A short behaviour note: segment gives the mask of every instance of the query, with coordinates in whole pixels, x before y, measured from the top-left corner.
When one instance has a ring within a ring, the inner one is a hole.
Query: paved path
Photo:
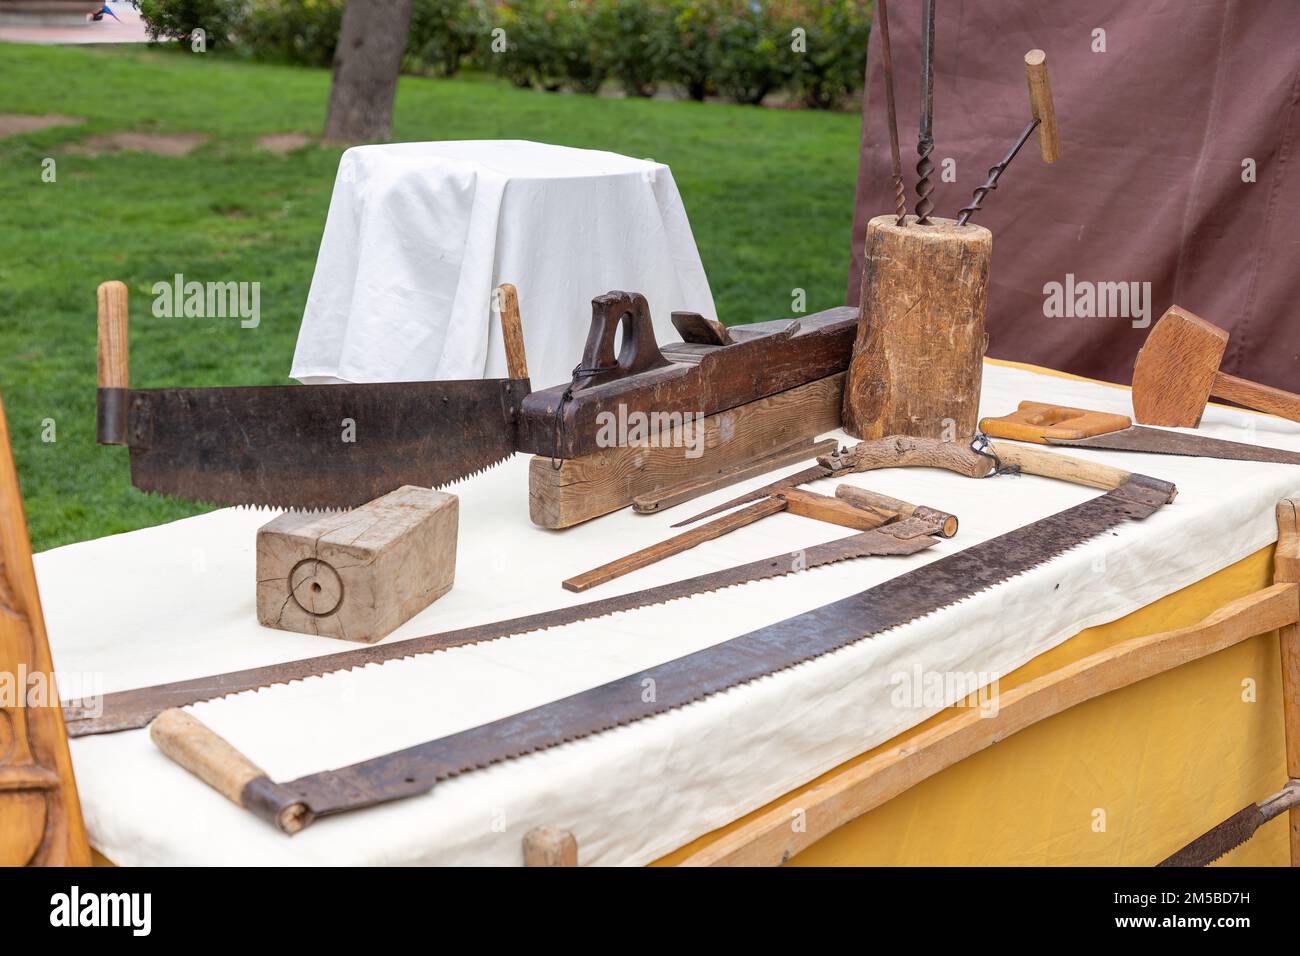
[[[88,21],[83,25],[77,24],[41,26],[25,25],[8,25],[4,18],[0,16],[0,42],[53,44],[146,43],[148,37],[139,13],[128,4],[110,0],[109,6],[120,22],[107,15],[99,22]],[[93,0],[87,6],[93,6]]]

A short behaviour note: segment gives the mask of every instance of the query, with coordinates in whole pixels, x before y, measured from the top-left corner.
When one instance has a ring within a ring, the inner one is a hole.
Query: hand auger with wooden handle
[[[998,188],[1000,177],[1036,129],[1042,158],[1046,164],[1054,164],[1060,157],[1059,133],[1049,80],[1046,53],[1035,48],[1024,55],[1025,72],[1029,95],[1031,118],[1018,139],[1001,161],[990,167],[986,181],[974,190],[971,202],[958,213],[957,225],[965,226],[973,214],[979,210],[988,193]]]
[[[97,442],[101,444],[127,444],[128,411],[127,402],[129,383],[128,352],[128,290],[125,284],[116,280],[101,283],[97,290],[98,331],[97,336]]]
[[[862,442],[837,454],[820,458],[818,462],[840,474],[896,467],[931,467],[944,469],[973,478],[990,477],[1001,468],[1012,469],[1024,474],[1053,478],[1104,490],[1113,490],[1133,479],[1133,474],[1114,467],[1098,464],[1040,448],[1002,443],[989,443],[981,454],[965,443],[899,436],[892,436],[884,439]],[[1177,492],[1171,485],[1170,502]]]

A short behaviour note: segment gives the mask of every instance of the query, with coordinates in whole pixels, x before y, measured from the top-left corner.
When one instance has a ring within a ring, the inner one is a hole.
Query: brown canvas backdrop
[[[988,323],[990,356],[1025,361],[1115,382],[1129,383],[1135,354],[1149,332],[1122,318],[1046,318],[1043,287],[1072,273],[1077,280],[1150,282],[1152,322],[1174,302],[1231,331],[1223,370],[1291,390],[1300,390],[1300,14],[1300,0],[936,0],[934,161],[956,160],[956,182],[935,181],[935,215],[954,217],[1030,119],[1022,55],[1032,47],[1046,50],[1060,129],[1062,158],[1051,167],[1042,163],[1035,138],[1023,149],[974,219],[994,232]],[[878,29],[871,33],[848,302],[858,304],[866,220],[894,209]],[[889,12],[905,184],[912,207],[919,91],[920,0],[890,0]],[[1242,182],[1243,159],[1256,161],[1256,182]],[[1094,29],[1104,29],[1106,52],[1093,52]]]

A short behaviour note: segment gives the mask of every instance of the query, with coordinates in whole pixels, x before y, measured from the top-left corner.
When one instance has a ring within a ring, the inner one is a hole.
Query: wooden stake
[[[557,828],[544,826],[535,828],[526,834],[523,841],[524,865],[528,867],[577,867],[577,840],[571,832]]]

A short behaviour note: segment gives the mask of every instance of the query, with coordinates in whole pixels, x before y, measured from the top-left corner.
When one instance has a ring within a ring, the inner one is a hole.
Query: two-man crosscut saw
[[[842,307],[794,319],[754,323],[732,331],[694,312],[673,312],[672,321],[684,341],[658,346],[647,301],[641,294],[614,291],[594,298],[588,340],[570,382],[535,391],[531,388],[515,289],[505,284],[497,290],[509,377],[501,379],[248,387],[139,389],[129,387],[127,289],[121,282],[106,282],[99,288],[98,443],[128,446],[132,483],[144,491],[215,503],[309,509],[353,508],[404,485],[439,486],[475,474],[522,451],[566,460],[597,452],[601,444],[599,424],[605,415],[714,414],[841,372],[848,366],[859,311]]]
[[[1173,499],[1176,489],[1169,483],[1138,474],[1124,474],[1124,480],[1100,496],[897,577],[855,595],[585,691],[465,731],[341,768],[276,783],[209,729],[183,711],[167,710],[153,723],[152,736],[167,753],[231,799],[292,835],[319,817],[428,792],[442,780],[664,713],[790,668],[917,619],[1023,573],[1128,520],[1143,520]],[[651,700],[643,693],[651,680],[657,691]]]
[[[920,513],[886,526],[812,547],[630,593],[500,621],[294,661],[111,693],[96,699],[66,702],[64,708],[67,733],[74,737],[143,728],[162,711],[246,691],[373,664],[470,645],[592,619],[865,556],[910,554],[931,547],[943,529],[944,514],[921,508]],[[922,439],[893,437],[860,443],[837,455],[835,468],[822,470],[836,474],[896,467],[938,467],[976,478],[995,474],[998,454],[1005,456],[1004,467],[1060,478],[1107,489],[1117,489],[1131,477],[1122,470],[1095,465],[1050,452],[1001,444],[991,445],[992,454],[981,454],[963,445]]]

